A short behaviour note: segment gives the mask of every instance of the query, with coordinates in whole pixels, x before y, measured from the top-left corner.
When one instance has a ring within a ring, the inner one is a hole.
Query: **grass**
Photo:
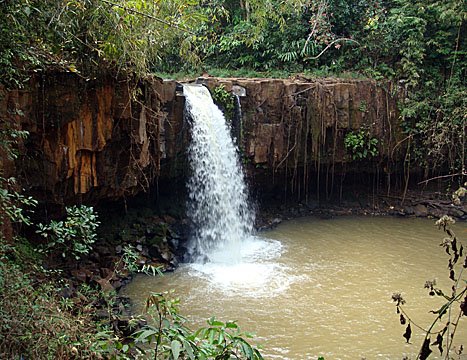
[[[357,79],[364,79],[368,77],[356,72],[333,72],[327,69],[306,69],[301,72],[294,72],[282,70],[259,71],[252,69],[245,68],[237,69],[213,68],[206,68],[206,71],[182,71],[173,73],[159,72],[155,72],[154,74],[164,79],[171,79],[179,81],[187,81],[195,79],[199,77],[208,75],[210,76],[222,78],[264,78],[285,79],[300,76],[312,79],[325,78]]]

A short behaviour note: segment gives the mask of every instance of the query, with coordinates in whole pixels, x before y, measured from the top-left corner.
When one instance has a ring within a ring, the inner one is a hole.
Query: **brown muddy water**
[[[444,236],[434,225],[434,221],[426,219],[403,219],[384,217],[341,217],[334,219],[303,218],[282,223],[276,229],[261,233],[245,242],[242,251],[242,261],[238,263],[199,264],[183,265],[174,272],[161,277],[139,276],[122,291],[134,301],[136,311],[141,311],[142,305],[150,292],[174,291],[174,296],[181,298],[181,311],[195,327],[206,325],[205,320],[212,316],[224,321],[236,319],[242,329],[257,334],[252,343],[261,345],[264,359],[316,359],[320,356],[330,359],[401,359],[405,356],[415,360],[424,335],[413,325],[413,337],[408,345],[402,335],[406,327],[401,325],[391,295],[395,292],[401,292],[407,302],[405,309],[416,323],[427,327],[433,318],[429,311],[438,309],[443,303],[439,297],[430,297],[424,286],[426,280],[436,278],[439,285],[449,294],[451,284],[447,269],[448,257],[439,245]],[[460,321],[455,344],[467,344],[467,320],[465,316]],[[456,223],[453,228],[461,242],[467,245],[467,223]],[[434,351],[430,358],[440,358],[439,353]]]

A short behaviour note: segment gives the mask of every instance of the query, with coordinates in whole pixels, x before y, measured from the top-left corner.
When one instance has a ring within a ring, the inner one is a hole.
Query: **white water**
[[[248,241],[252,241],[254,213],[248,205],[248,198],[247,189],[237,153],[224,117],[219,108],[215,105],[207,88],[199,85],[184,85],[184,93],[186,100],[186,111],[191,121],[191,131],[192,139],[188,150],[190,167],[192,175],[188,183],[189,198],[188,207],[188,213],[193,225],[193,233],[191,241],[192,251],[195,262],[227,264],[238,264],[242,262],[242,249]]]

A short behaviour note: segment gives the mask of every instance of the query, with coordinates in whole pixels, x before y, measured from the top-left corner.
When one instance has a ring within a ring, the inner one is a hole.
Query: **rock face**
[[[175,157],[182,146],[178,146],[182,123],[183,100],[175,97],[175,82],[152,79],[137,84],[128,80],[102,79],[88,82],[70,74],[58,74],[54,73],[33,80],[28,91],[3,92],[2,116],[14,123],[19,123],[22,129],[28,130],[30,134],[24,145],[23,154],[16,165],[23,184],[39,199],[58,204],[72,202],[78,199],[86,201],[121,198],[149,188],[160,173],[161,163]],[[21,115],[11,116],[12,108]]]
[[[183,175],[186,168],[185,151],[190,133],[183,116],[184,98],[176,94],[176,82],[152,78],[136,83],[128,79],[103,78],[87,81],[68,73],[53,73],[32,79],[29,90],[8,92],[0,88],[0,114],[2,118],[30,132],[16,166],[22,185],[41,200],[61,205],[80,200],[88,202],[128,197],[152,187],[158,179],[171,181]],[[281,175],[290,180],[293,187],[308,188],[311,177],[322,172],[324,166],[333,175],[349,171],[360,171],[365,162],[353,162],[344,146],[344,137],[348,132],[361,129],[377,140],[379,167],[389,174],[398,154],[394,149],[400,136],[394,92],[390,84],[381,86],[370,80],[352,80],[332,79],[309,80],[300,78],[283,80],[271,79],[231,79],[204,78],[198,79],[212,90],[221,85],[229,92],[234,85],[246,88],[246,95],[240,99],[243,115],[239,142],[243,161],[249,165],[248,175],[253,178],[260,173],[267,178]]]
[[[400,157],[401,147],[395,146],[402,138],[399,125],[396,98],[397,92],[390,83],[380,85],[371,80],[333,79],[321,79],[309,80],[298,77],[294,79],[229,79],[207,78],[197,79],[212,90],[221,85],[228,91],[234,86],[240,86],[246,89],[246,96],[241,98],[243,113],[242,137],[240,142],[243,146],[243,162],[251,165],[249,174],[253,181],[262,187],[274,191],[273,184],[278,184],[301,197],[307,197],[311,188],[328,192],[337,187],[338,181],[343,182],[346,173],[355,173],[361,182],[363,173],[375,173],[379,171],[387,177],[398,171],[396,162]],[[377,139],[377,156],[370,161],[353,161],[344,144],[345,135],[352,131],[366,133],[368,137]]]
[[[246,88],[246,96],[240,99],[244,110],[243,132],[246,155],[256,164],[266,164],[275,168],[283,167],[286,161],[307,163],[311,161],[331,162],[346,162],[350,160],[344,147],[344,135],[350,131],[361,129],[368,132],[370,136],[380,140],[378,145],[380,157],[389,157],[400,133],[397,121],[396,97],[392,93],[391,84],[379,85],[374,81],[368,80],[320,79],[311,81],[306,79],[233,79],[201,78],[197,80],[212,89],[223,85],[229,92],[235,84]]]

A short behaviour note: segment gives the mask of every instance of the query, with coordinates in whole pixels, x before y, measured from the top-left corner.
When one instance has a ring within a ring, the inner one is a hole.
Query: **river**
[[[395,292],[401,292],[407,302],[404,308],[417,324],[428,326],[434,316],[428,311],[438,309],[443,302],[441,298],[429,296],[424,282],[435,278],[447,294],[451,285],[447,268],[448,257],[439,245],[445,234],[434,226],[434,220],[381,217],[342,217],[325,220],[310,217],[283,222],[276,229],[261,233],[246,242],[242,250],[243,261],[230,264],[183,265],[174,272],[161,277],[137,276],[122,292],[134,301],[136,311],[140,311],[148,293],[174,290],[174,296],[182,298],[181,311],[194,326],[204,326],[206,319],[212,316],[224,321],[237,320],[241,328],[256,335],[252,343],[261,345],[264,359],[316,359],[320,356],[330,359],[401,359],[405,356],[415,359],[424,336],[414,325],[412,339],[408,345],[402,335],[406,328],[400,324],[391,295]],[[467,345],[467,319],[463,316],[455,339]],[[457,223],[453,228],[461,242],[467,238],[467,223]],[[435,352],[429,359],[439,357],[439,352]]]

